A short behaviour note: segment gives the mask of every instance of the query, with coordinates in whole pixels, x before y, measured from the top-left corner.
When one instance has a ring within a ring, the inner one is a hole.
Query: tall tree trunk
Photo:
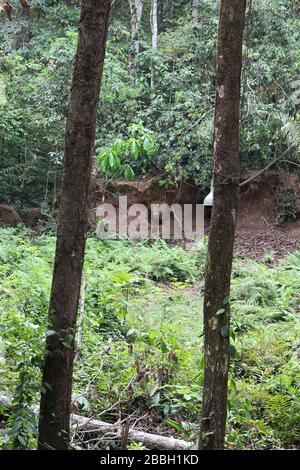
[[[194,24],[198,24],[200,20],[200,8],[201,0],[193,0],[192,9],[192,16],[193,22]]]
[[[224,444],[226,421],[229,356],[229,338],[230,316],[229,298],[235,229],[239,190],[239,118],[243,36],[246,0],[222,0],[219,28],[217,67],[217,87],[215,111],[214,162],[214,199],[207,258],[204,303],[204,330],[205,334],[204,345],[205,362],[202,411],[199,446],[200,449],[222,449]]]
[[[150,22],[151,26],[152,38],[152,47],[153,49],[157,49],[158,35],[158,18],[157,20],[158,5],[157,0],[151,0]]]
[[[46,352],[42,383],[39,430],[39,449],[64,449],[68,448],[74,353],[74,341],[76,330],[76,323],[87,231],[87,224],[89,205],[89,195],[97,112],[105,51],[108,22],[111,0],[82,0],[78,43],[66,126],[65,141],[64,172],[58,226],[56,251],[49,311],[49,334],[46,341]]]
[[[157,49],[158,39],[158,20],[157,16],[158,10],[158,5],[157,0],[151,0],[150,20],[152,36],[152,49],[155,50]],[[151,71],[151,90],[154,90],[155,86],[154,68],[152,64]]]
[[[160,23],[159,28],[160,31],[165,31],[167,28],[169,23],[172,18],[173,14],[173,0],[162,0],[159,5],[160,5],[159,15],[160,19]]]
[[[140,37],[139,39],[140,34],[141,24],[143,9],[143,1],[141,0],[129,0],[129,3],[131,15],[131,35],[133,52],[133,56],[137,55],[140,51]]]

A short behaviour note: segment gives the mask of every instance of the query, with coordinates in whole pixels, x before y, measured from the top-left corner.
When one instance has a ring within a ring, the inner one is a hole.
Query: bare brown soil
[[[298,175],[285,172],[270,171],[242,188],[236,234],[236,253],[260,260],[267,258],[272,258],[276,259],[284,257],[289,253],[300,248],[300,179]],[[114,195],[110,193],[105,201],[114,203],[117,194],[127,196],[129,205],[136,203],[142,203],[149,207],[155,203],[180,204],[201,203],[205,195],[201,194],[194,186],[185,183],[176,187],[166,189],[159,184],[166,175],[160,175],[153,178],[132,182],[118,181],[114,189]],[[278,188],[294,188],[297,199],[296,202],[297,220],[287,221],[283,224],[277,225],[277,198]],[[256,172],[250,172],[242,179],[248,179]],[[206,220],[206,234],[209,234],[209,220]]]
[[[242,188],[237,224],[235,249],[237,254],[244,255],[258,260],[284,257],[289,253],[300,248],[300,178],[297,174],[285,172],[269,171]],[[118,196],[127,196],[129,206],[137,203],[146,205],[150,209],[151,204],[192,204],[201,203],[206,195],[201,193],[196,187],[187,183],[182,183],[166,188],[163,183],[166,178],[165,173],[153,177],[132,181],[119,180],[103,193],[99,180],[94,179],[92,200],[91,225],[95,219],[95,208],[104,201],[114,205],[118,215]],[[39,209],[32,209],[25,212],[17,212],[13,207],[2,204],[0,208],[0,225],[10,225],[14,226],[22,222],[32,229],[39,229],[47,219]],[[277,224],[278,209],[277,204],[277,194],[279,188],[293,188],[296,196],[296,220],[286,221],[282,225]],[[207,218],[205,232],[209,235],[209,221]],[[247,179],[255,173],[250,171],[243,179]],[[195,244],[187,243],[187,248]]]
[[[274,258],[281,258],[286,256],[287,254],[300,248],[300,180],[299,175],[273,171],[267,173],[258,179],[252,182],[242,191],[241,195],[237,226],[236,239],[236,252],[250,257],[256,259],[262,259],[273,253]],[[297,220],[286,221],[282,224],[278,225],[277,193],[279,188],[293,188],[297,198],[296,202]],[[251,177],[251,173],[245,177]]]
[[[248,232],[237,232],[235,246],[236,254],[247,256],[253,259],[260,260],[271,261],[274,259],[278,259],[286,257],[290,253],[300,248],[300,226],[299,228],[298,235],[294,234],[292,237],[288,232],[284,232],[278,229],[268,230],[264,233]]]

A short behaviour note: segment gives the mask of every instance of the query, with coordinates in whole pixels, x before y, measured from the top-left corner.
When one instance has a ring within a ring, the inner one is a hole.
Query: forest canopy
[[[131,168],[137,176],[160,169],[166,170],[169,181],[186,180],[205,190],[210,186],[212,159],[213,117],[214,113],[216,48],[219,2],[205,0],[201,2],[198,22],[193,22],[191,1],[184,0],[169,2],[161,2],[158,18],[158,37],[157,48],[151,47],[150,0],[144,0],[139,37],[139,53],[133,51],[130,8],[127,1],[115,1],[111,12],[110,27],[94,154],[96,162],[100,152],[110,147],[119,139],[129,139],[131,126],[138,126],[144,132],[151,132],[157,144],[150,159],[143,162],[132,158]],[[0,106],[0,138],[2,142],[0,160],[0,200],[20,206],[37,206],[43,204],[46,210],[59,191],[63,153],[63,137],[72,66],[77,40],[79,5],[76,1],[61,2],[44,0],[32,0],[30,13],[15,5],[12,22],[1,12],[0,80],[5,90],[6,101]],[[287,148],[288,143],[282,129],[286,122],[298,119],[292,84],[299,79],[300,67],[298,48],[300,38],[299,19],[294,2],[285,0],[259,0],[254,2],[245,27],[241,115],[241,169],[261,169]],[[126,171],[129,178],[132,172]]]

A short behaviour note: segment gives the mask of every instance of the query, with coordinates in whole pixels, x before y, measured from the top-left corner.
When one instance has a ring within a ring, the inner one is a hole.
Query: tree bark
[[[151,26],[152,38],[152,47],[153,49],[157,49],[158,37],[158,18],[157,20],[158,5],[157,0],[151,0],[150,22]]]
[[[232,267],[236,217],[239,192],[239,118],[243,36],[246,0],[222,0],[220,16],[218,44],[217,69],[217,86],[215,112],[214,137],[214,198],[207,259],[205,283],[204,308],[204,353],[205,361],[202,412],[199,445],[199,449],[222,449],[224,446],[226,419],[229,358],[229,342],[230,310],[229,303],[231,271]]]
[[[158,41],[158,20],[157,16],[158,10],[158,5],[157,0],[151,0],[150,21],[152,36],[152,49],[155,50],[157,49]],[[152,63],[151,70],[151,85],[150,83],[151,90],[154,90],[155,86],[155,74],[153,65]]]
[[[39,449],[67,449],[69,441],[69,427],[71,406],[72,378],[74,355],[74,343],[78,305],[86,239],[93,149],[95,137],[96,120],[105,51],[110,4],[110,0],[82,0],[79,34],[66,127],[65,140],[64,171],[58,226],[56,251],[49,311],[49,334],[46,341],[46,352],[43,373],[39,428]]]
[[[140,37],[139,39],[140,34],[141,24],[143,9],[143,1],[141,0],[129,0],[129,3],[131,15],[131,35],[133,51],[133,56],[137,55],[140,51]]]

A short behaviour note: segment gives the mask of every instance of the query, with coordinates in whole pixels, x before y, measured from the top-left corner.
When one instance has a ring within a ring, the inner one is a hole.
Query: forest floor
[[[236,253],[247,256],[253,259],[266,261],[274,259],[279,259],[284,257],[289,253],[300,247],[300,220],[298,216],[300,215],[300,199],[299,194],[300,180],[299,176],[285,172],[269,171],[269,172],[253,182],[241,192],[241,197],[237,224],[236,243]],[[293,194],[294,200],[289,200],[289,194]],[[254,172],[252,172],[247,175],[252,176]]]
[[[250,231],[237,230],[235,243],[236,253],[238,255],[246,256],[252,259],[265,261],[271,263],[275,260],[283,258],[300,247],[300,224],[299,228],[291,233],[287,230],[275,228],[266,228],[262,233],[258,233],[254,230]]]
[[[167,436],[172,435],[191,442],[196,436],[201,405],[201,385],[203,378],[203,354],[202,302],[206,245],[191,251],[159,241],[150,244],[146,242],[135,244],[123,241],[102,242],[92,237],[88,240],[85,265],[86,288],[83,322],[80,327],[82,334],[81,353],[75,364],[74,377],[73,412],[112,423],[125,420],[137,429]],[[300,446],[299,332],[300,252],[296,252],[275,263],[255,261],[246,256],[235,258],[232,280],[232,313],[231,364],[229,385],[227,449],[263,449],[296,448]],[[5,353],[5,359],[0,361],[0,392],[14,395],[16,405],[6,424],[10,430],[7,437],[3,431],[0,435],[0,445],[17,445],[28,448],[35,447],[35,419],[30,413],[29,404],[38,403],[40,386],[40,366],[43,355],[55,241],[55,237],[47,235],[34,236],[24,229],[7,229],[1,229],[0,254],[0,333]],[[73,443],[88,449],[118,446],[118,439],[103,440],[97,435],[73,433]],[[136,444],[130,444],[131,448],[141,448]]]

